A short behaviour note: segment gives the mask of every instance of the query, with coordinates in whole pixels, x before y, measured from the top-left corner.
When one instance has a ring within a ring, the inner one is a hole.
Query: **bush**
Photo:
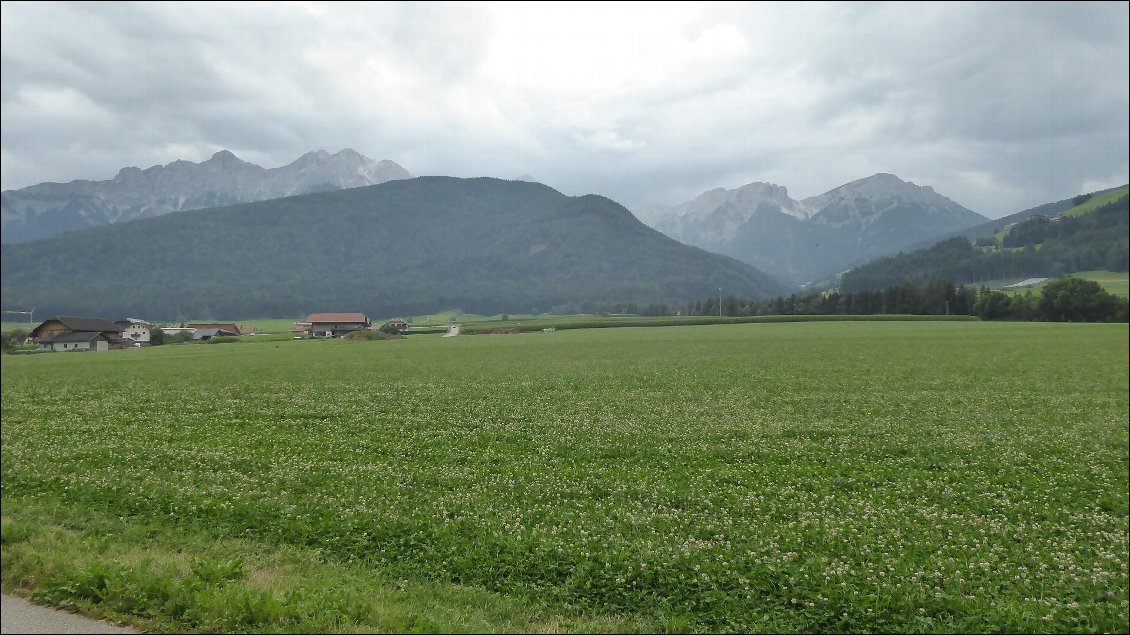
[[[369,341],[378,340],[401,339],[404,337],[394,328],[392,333],[384,331],[384,326],[380,331],[364,330],[353,331],[342,338],[347,341]]]
[[[1121,303],[1118,298],[1105,291],[1097,282],[1078,278],[1065,278],[1048,282],[1044,287],[1038,304],[1039,318],[1049,321],[1070,321],[1093,322],[1114,321],[1119,317]]]
[[[2,349],[5,354],[26,348],[24,345],[25,340],[29,337],[30,331],[21,328],[17,328],[9,332],[4,333],[0,339],[0,344],[2,344]]]

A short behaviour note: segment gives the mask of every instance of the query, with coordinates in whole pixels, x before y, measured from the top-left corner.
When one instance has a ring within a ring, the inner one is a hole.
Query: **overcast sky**
[[[516,177],[525,173],[567,194],[600,193],[629,206],[686,201],[705,190],[762,181],[786,186],[794,198],[808,197],[881,171],[930,187],[965,206],[993,218],[1043,203],[1128,182],[1129,3],[984,3],[614,4],[184,3],[3,3],[0,65],[2,190],[44,182],[112,178],[122,166],[147,167],[180,159],[200,161],[222,148],[266,168],[286,165],[308,150],[352,148],[374,159],[392,159],[416,175]]]

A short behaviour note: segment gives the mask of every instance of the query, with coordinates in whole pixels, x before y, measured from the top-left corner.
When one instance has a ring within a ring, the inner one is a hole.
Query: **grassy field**
[[[1125,298],[1130,297],[1130,275],[1126,272],[1094,271],[1073,273],[1068,277],[1074,277],[1081,278],[1098,282],[1107,292]]]
[[[172,346],[101,353],[5,357],[2,361],[3,587],[167,631],[450,631],[1125,632],[1128,607],[1128,331],[1122,325],[953,322],[816,322],[610,329],[362,342],[280,341],[254,346]]]

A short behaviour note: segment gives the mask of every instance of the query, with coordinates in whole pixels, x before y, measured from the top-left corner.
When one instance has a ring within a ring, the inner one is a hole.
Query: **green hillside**
[[[1112,191],[1108,191],[1088,196],[1085,201],[1066,211],[1061,215],[1066,216],[1080,216],[1089,213],[1106,205],[1114,202],[1126,196],[1130,193],[1130,186],[1123,186]]]
[[[91,229],[37,242],[5,246],[2,259],[3,306],[35,306],[37,315],[85,314],[117,318],[127,315],[170,321],[238,316],[291,318],[319,311],[363,311],[372,316],[409,315],[450,308],[487,315],[505,312],[577,312],[616,302],[683,304],[723,288],[736,295],[762,297],[788,292],[780,283],[744,263],[683,245],[641,224],[626,208],[601,196],[568,197],[542,184],[482,178],[425,177],[366,187],[170,215]]]
[[[1130,210],[1126,188],[1122,188],[1122,194],[1113,201],[1109,200],[1116,192],[1094,197],[1070,208],[1074,213],[1055,221],[1043,215],[1031,217],[1015,225],[998,240],[979,240],[976,247],[964,236],[949,238],[928,248],[876,260],[846,273],[841,277],[841,289],[849,292],[880,289],[901,284],[924,284],[932,280],[945,279],[957,284],[996,284],[1013,282],[1030,277],[1055,277],[1082,271],[1099,271],[1126,272],[1128,267],[1128,241]]]
[[[1050,216],[1064,213],[1078,206],[1075,201],[1081,197],[1078,196],[1058,201],[1044,204],[958,231],[950,232],[936,236],[928,241],[917,244],[907,251],[926,249],[943,240],[960,236],[964,237],[971,242],[982,240],[1001,234],[1005,226],[1012,223],[1022,222],[1036,215]],[[1121,190],[1125,194],[1130,187],[1125,185],[1119,187],[1093,192],[1082,196],[1098,197]]]

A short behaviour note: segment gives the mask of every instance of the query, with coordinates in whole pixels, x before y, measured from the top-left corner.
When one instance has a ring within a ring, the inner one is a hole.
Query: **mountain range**
[[[889,174],[881,173],[837,187],[824,194],[800,200],[791,199],[785,186],[756,182],[732,190],[714,189],[680,205],[643,207],[635,210],[636,215],[650,226],[679,241],[741,260],[795,285],[824,280],[855,266],[944,234],[987,222],[987,218],[963,207],[930,188],[916,185]]]
[[[44,183],[0,193],[0,235],[4,245],[51,237],[64,232],[183,211],[274,199],[308,193],[365,186],[413,176],[402,167],[390,160],[374,161],[348,148],[332,154],[322,150],[308,152],[286,166],[269,169],[241,160],[228,150],[217,151],[209,160],[198,163],[182,160],[145,169],[123,167],[113,179],[101,181],[76,180],[69,183]]]
[[[748,264],[677,242],[644,225],[618,203],[597,195],[570,197],[539,183],[482,178],[422,177],[359,187],[115,223],[32,242],[3,246],[0,284],[4,306],[35,306],[37,313],[89,315],[116,318],[129,314],[162,321],[246,316],[285,317],[328,311],[363,311],[372,315],[414,314],[452,308],[479,313],[592,310],[604,303],[666,304],[680,306],[713,295],[720,286],[728,294],[760,299],[790,292],[788,288]]]
[[[122,168],[113,180],[46,183],[3,193],[3,303],[64,312],[115,315],[132,311],[155,318],[290,315],[332,307],[404,314],[456,307],[487,313],[532,309],[581,310],[623,302],[680,304],[708,296],[715,289],[752,298],[788,293],[799,284],[839,280],[841,274],[867,266],[908,268],[893,256],[930,246],[947,237],[991,235],[1009,223],[1068,209],[1075,203],[1069,199],[991,221],[928,188],[883,173],[848,183],[821,195],[795,200],[784,186],[757,182],[731,190],[716,188],[678,205],[641,207],[632,212],[601,196],[568,197],[523,175],[511,181],[433,177],[417,179],[393,161],[375,161],[347,148],[335,154],[311,151],[285,167],[265,169],[221,150],[204,162],[179,161],[146,169]],[[1027,260],[996,255],[1001,266],[978,266],[978,272],[1031,268]],[[867,287],[911,272],[867,273]],[[1112,255],[1090,254],[1083,260],[1118,260],[1117,244]],[[863,272],[842,282],[858,286]]]

